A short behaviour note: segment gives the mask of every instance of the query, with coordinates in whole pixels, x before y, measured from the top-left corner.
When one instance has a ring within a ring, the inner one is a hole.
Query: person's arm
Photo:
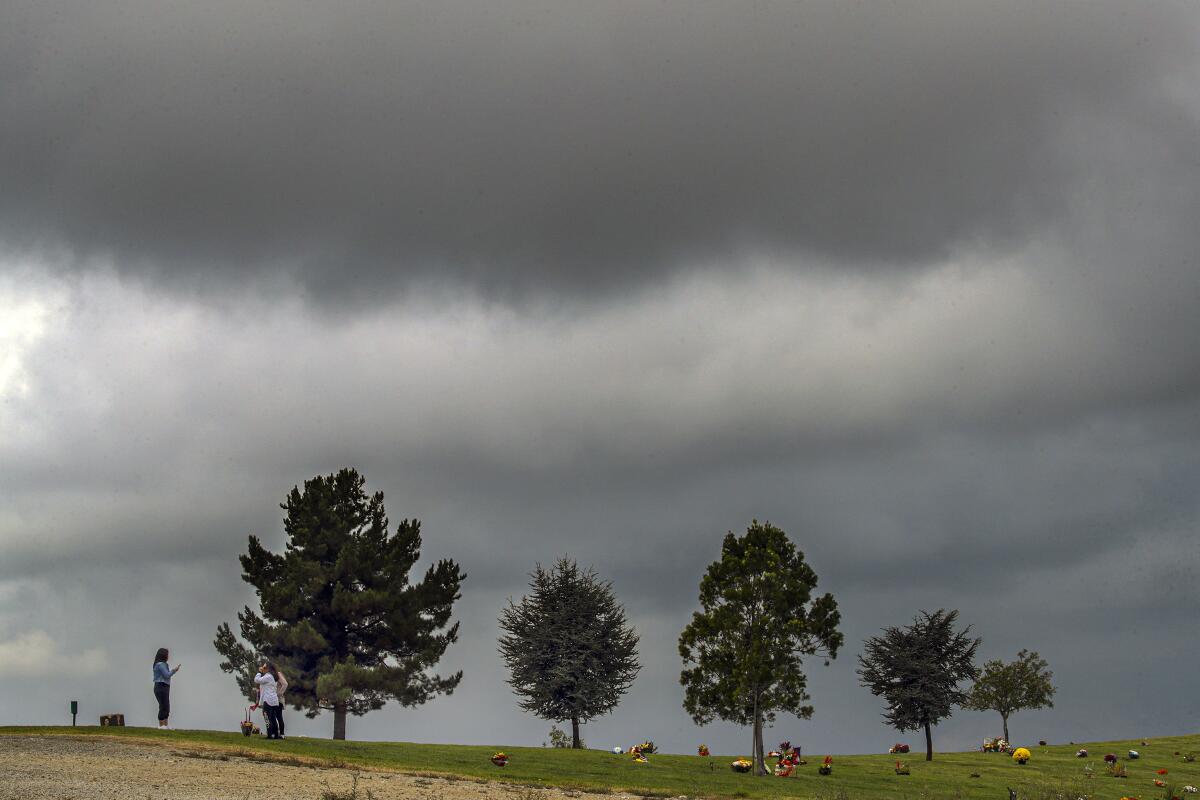
[[[273,681],[272,676],[268,673],[259,673],[254,676],[254,681],[258,684],[262,684],[268,681]]]
[[[175,675],[180,669],[181,668],[181,664],[177,664],[175,668],[171,669],[170,672],[171,675]]]

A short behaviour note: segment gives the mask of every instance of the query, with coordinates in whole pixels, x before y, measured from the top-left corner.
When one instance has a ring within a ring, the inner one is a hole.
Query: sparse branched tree
[[[1029,710],[1053,706],[1052,698],[1056,690],[1051,681],[1053,674],[1048,668],[1048,663],[1035,652],[1022,649],[1014,662],[1006,663],[998,659],[986,662],[967,699],[965,707],[975,710],[984,711],[993,710],[1001,714],[1004,740],[1009,740],[1008,720],[1010,715],[1020,710]]]
[[[710,565],[700,583],[700,608],[680,635],[679,650],[685,666],[680,678],[685,690],[684,706],[697,724],[706,724],[717,718],[752,727],[755,774],[766,774],[762,728],[764,721],[770,723],[780,710],[807,719],[812,715],[802,657],[821,655],[827,660],[835,658],[844,636],[836,629],[841,619],[833,595],[812,596],[819,579],[784,531],[770,524],[754,520],[742,537],[728,532],[722,543],[721,558]]]
[[[926,761],[933,758],[931,727],[951,716],[953,707],[965,704],[967,693],[959,689],[960,682],[975,678],[977,671],[973,662],[981,640],[969,638],[970,626],[962,631],[953,630],[959,612],[941,609],[931,614],[922,610],[911,626],[885,628],[882,636],[868,638],[864,644],[864,653],[859,656],[861,681],[875,696],[882,696],[889,706],[883,715],[889,724],[901,731],[924,729],[926,742]]]
[[[629,623],[608,582],[601,580],[593,570],[582,571],[571,559],[561,558],[548,572],[539,563],[531,575],[530,592],[517,604],[510,598],[508,607],[502,610],[498,623],[504,632],[499,641],[499,650],[510,672],[509,684],[520,698],[519,707],[553,722],[572,721],[571,747],[582,748],[579,725],[614,709],[640,670],[637,652],[639,638]]]
[[[242,693],[254,697],[253,675],[261,658],[277,661],[289,681],[286,702],[313,718],[324,709],[334,712],[334,739],[345,739],[347,714],[362,715],[393,700],[404,706],[420,705],[438,694],[450,694],[462,679],[461,671],[444,678],[428,672],[457,638],[458,624],[448,625],[464,574],[453,560],[440,560],[429,567],[420,583],[410,583],[409,573],[421,554],[420,522],[404,519],[391,536],[382,493],[365,494],[363,478],[353,468],[305,481],[303,491],[294,487],[284,503],[286,542],[283,554],[267,551],[256,536],[250,536],[248,552],[240,557],[244,580],[256,588],[262,616],[247,607],[238,615],[244,646],[224,622],[218,629],[214,645],[224,659],[220,668],[234,674]]]

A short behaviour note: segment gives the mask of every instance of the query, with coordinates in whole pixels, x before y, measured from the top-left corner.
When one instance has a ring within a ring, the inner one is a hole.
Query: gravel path
[[[416,777],[392,773],[271,764],[184,745],[160,745],[96,737],[45,736],[35,737],[0,735],[0,800],[247,800],[339,800],[350,800],[357,774],[357,800],[479,800],[484,797],[505,800],[559,800],[578,797],[587,800],[634,800],[628,795],[593,795],[572,791],[544,790],[475,781]]]

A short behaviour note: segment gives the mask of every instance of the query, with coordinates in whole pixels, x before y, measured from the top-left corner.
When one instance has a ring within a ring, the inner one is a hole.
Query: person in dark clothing
[[[166,730],[171,730],[169,722],[170,710],[170,695],[171,679],[179,670],[181,665],[176,665],[172,670],[168,663],[169,653],[167,648],[161,648],[157,651],[153,666],[154,694],[158,704],[158,728]]]

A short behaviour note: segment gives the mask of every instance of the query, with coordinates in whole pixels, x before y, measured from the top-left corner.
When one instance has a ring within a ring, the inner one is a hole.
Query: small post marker
[[[76,719],[78,711],[78,701],[73,699],[70,703],[70,710],[72,717],[72,726],[74,727],[76,724]]]

